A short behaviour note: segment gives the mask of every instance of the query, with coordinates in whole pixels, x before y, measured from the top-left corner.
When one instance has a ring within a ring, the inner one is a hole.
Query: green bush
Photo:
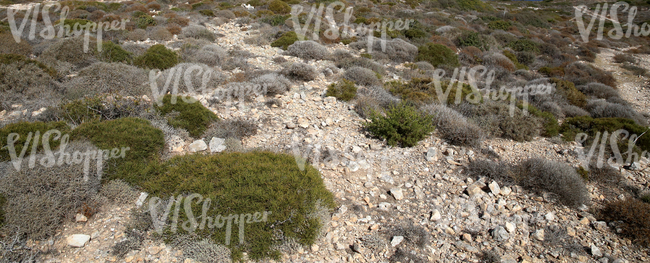
[[[107,62],[119,62],[129,64],[131,64],[133,60],[133,55],[129,52],[124,50],[121,46],[110,41],[104,41],[102,47],[102,51],[98,53],[100,60]]]
[[[647,128],[636,124],[634,120],[622,118],[593,118],[586,116],[578,116],[580,117],[567,118],[560,127],[560,132],[564,135],[564,140],[571,141],[575,141],[577,133],[584,133],[589,136],[584,144],[591,145],[597,133],[600,132],[601,136],[606,131],[610,134],[615,131],[621,129],[628,131],[630,135],[635,134],[638,136],[635,147],[637,147],[644,151],[650,151],[650,136],[639,136],[648,130]],[[625,140],[619,146],[619,148],[622,152],[627,151],[629,141]]]
[[[504,50],[503,53],[508,59],[510,59],[517,68],[518,69],[523,69],[528,70],[528,67],[525,65],[521,64],[518,60],[517,56],[511,52],[507,50]]]
[[[60,131],[62,135],[67,133],[71,130],[65,122],[19,122],[15,123],[9,124],[0,129],[0,161],[9,161],[11,159],[7,142],[8,138],[11,133],[17,133],[19,136],[14,143],[14,148],[16,152],[16,156],[19,157],[27,140],[28,135],[31,131],[32,136],[25,152],[25,157],[30,155],[36,142],[36,152],[43,150],[42,135],[49,130],[55,129]],[[55,134],[52,134],[49,139],[49,145],[51,150],[57,149],[61,142],[61,138],[54,140]],[[35,143],[35,136],[37,131],[39,132],[40,136]]]
[[[155,20],[151,16],[147,15],[143,15],[139,17],[138,17],[136,21],[136,27],[143,29],[145,29],[150,26],[154,26],[157,24]]]
[[[290,31],[285,33],[279,38],[273,42],[271,44],[272,47],[279,47],[283,49],[283,50],[287,50],[288,46],[299,40],[298,39],[297,35],[294,31]]]
[[[548,67],[543,67],[539,69],[539,72],[545,74],[550,77],[560,77],[564,76],[564,68],[562,67],[556,67],[552,68]]]
[[[204,10],[200,10],[199,13],[203,15],[211,17],[215,17],[215,15],[213,11],[214,10],[205,9]]]
[[[291,7],[285,2],[278,0],[274,0],[269,3],[268,8],[270,10],[277,14],[286,14],[290,12],[291,11]]]
[[[573,105],[580,107],[584,107],[587,105],[586,96],[576,88],[573,82],[559,79],[555,78],[551,78],[551,82],[555,84],[556,89],[559,94],[566,98]]]
[[[427,37],[426,36],[426,32],[423,31],[423,30],[416,28],[411,28],[413,29],[409,29],[404,32],[404,36],[410,39],[421,38]]]
[[[465,31],[457,38],[456,42],[457,46],[462,47],[473,46],[485,51],[485,50],[489,49],[486,45],[486,44],[481,35],[477,32],[469,31]]]
[[[502,30],[507,31],[512,25],[509,21],[499,20],[495,20],[497,21],[492,21],[487,24],[488,28],[495,30]]]
[[[246,251],[251,259],[280,258],[280,252],[273,249],[274,245],[292,239],[303,245],[309,245],[314,243],[324,222],[319,217],[328,215],[335,206],[332,195],[325,187],[318,170],[308,165],[302,171],[296,164],[296,159],[290,155],[267,152],[250,152],[246,153],[225,153],[214,155],[203,155],[199,154],[178,156],[160,164],[151,165],[148,180],[139,185],[147,192],[164,199],[181,194],[195,193],[212,200],[212,204],[207,211],[207,215],[213,217],[220,215],[270,212],[267,222],[254,223],[245,225],[244,245],[239,245],[240,241],[235,229],[232,232],[229,248],[233,251],[233,257],[236,261]],[[198,228],[193,232],[202,237],[209,237],[218,244],[225,244],[226,227],[205,229]],[[194,216],[201,214],[203,204],[197,203],[191,205]],[[179,218],[186,219],[185,209],[181,209]],[[170,231],[164,231],[166,237],[173,235]],[[186,232],[179,226],[179,235]]]
[[[150,110],[150,104],[144,103],[138,98],[129,98],[118,96],[103,95],[94,97],[86,97],[61,104],[57,107],[48,109],[48,120],[65,121],[77,125],[82,123],[103,120],[110,120],[124,117],[139,116],[144,112]]]
[[[459,82],[456,82],[453,86],[449,87],[449,81],[445,80],[440,80],[440,87],[443,94],[447,92],[447,88],[451,88],[447,97],[443,101],[439,101],[438,94],[434,83],[438,80],[414,78],[405,83],[398,81],[393,81],[385,83],[385,88],[393,94],[398,96],[404,100],[406,100],[417,103],[439,103],[456,104],[456,100]],[[469,84],[463,83],[461,89],[460,99],[459,103],[467,100],[468,95],[472,94],[472,89]],[[479,92],[474,93],[479,96],[481,96]],[[478,97],[479,101],[481,101],[483,97]]]
[[[158,44],[153,46],[152,46],[141,56],[137,57],[134,61],[134,65],[142,68],[153,69],[157,69],[164,70],[172,67],[178,64],[179,59],[177,54],[173,51],[168,49],[162,44]]]
[[[433,132],[435,128],[433,124],[433,117],[421,112],[414,106],[410,105],[406,102],[401,102],[400,104],[391,106],[386,112],[386,117],[379,113],[372,111],[370,121],[363,124],[366,129],[373,135],[387,140],[388,145],[393,146],[411,147],[417,145],[417,143]]]
[[[642,196],[641,197],[640,199],[644,202],[650,204],[650,194],[646,194]],[[1,226],[1,222],[0,220],[0,224]],[[0,197],[1,199],[1,195]],[[1,213],[1,210],[0,212]],[[1,218],[1,215],[0,216]]]
[[[539,44],[529,39],[518,39],[507,44],[506,46],[511,48],[515,51],[520,52],[528,51],[529,52],[539,53],[540,52],[539,48]]]
[[[124,151],[126,157],[110,159],[106,162],[103,179],[107,182],[114,179],[120,179],[132,185],[138,185],[138,183],[147,178],[145,169],[148,162],[156,161],[162,150],[165,144],[164,135],[162,131],[152,126],[149,121],[137,118],[129,117],[106,121],[99,121],[83,123],[71,132],[71,137],[73,140],[86,139],[102,150],[120,149],[121,154],[123,148],[129,147],[129,150]]]
[[[285,22],[289,17],[290,16],[280,15],[274,15],[260,19],[261,22],[271,24],[269,25],[276,26],[281,25],[285,23]]]
[[[426,61],[435,67],[442,65],[459,66],[458,56],[449,48],[445,46],[440,44],[429,43],[419,47],[418,50],[418,54],[415,61]]]
[[[201,136],[212,122],[219,118],[211,111],[203,106],[200,101],[195,101],[192,103],[185,102],[182,97],[174,97],[168,93],[162,99],[162,106],[154,105],[154,108],[161,113],[161,115],[171,114],[167,118],[169,124],[176,128],[182,128],[188,131],[191,136],[197,138]],[[193,99],[187,96],[184,100]],[[177,101],[172,102],[173,98]]]
[[[616,224],[622,230],[621,235],[630,239],[643,246],[650,246],[650,204],[635,199],[631,199],[626,198],[626,200],[615,201],[607,204],[604,209],[600,211],[599,215],[600,219],[609,222],[618,222],[622,224]]]
[[[347,101],[351,100],[355,97],[357,92],[357,87],[353,84],[355,83],[346,79],[343,79],[337,83],[333,83],[328,87],[327,91],[326,96],[333,96],[340,100]]]
[[[56,77],[57,75],[57,71],[40,62],[35,60],[33,60],[21,55],[11,54],[0,54],[0,64],[4,64],[7,65],[15,63],[19,63],[23,65],[32,64],[36,65],[46,73],[52,77]]]
[[[527,110],[532,114],[537,117],[544,119],[544,123],[543,125],[544,129],[543,136],[548,137],[553,137],[559,134],[559,125],[557,120],[552,113],[548,112],[542,111],[533,106],[534,105],[527,105]],[[523,109],[523,104],[519,103],[518,106],[521,109]]]

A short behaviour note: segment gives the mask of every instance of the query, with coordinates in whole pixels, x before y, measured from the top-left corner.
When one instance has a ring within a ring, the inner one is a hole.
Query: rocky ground
[[[523,143],[500,139],[485,140],[480,148],[452,147],[433,135],[411,148],[390,148],[380,141],[367,137],[361,129],[362,119],[353,111],[353,105],[323,97],[328,84],[335,80],[321,74],[317,79],[294,87],[288,94],[275,96],[281,102],[270,107],[261,98],[253,102],[222,104],[210,108],[223,119],[245,118],[259,124],[259,133],[243,140],[246,148],[265,148],[306,154],[321,171],[327,188],[333,192],[339,206],[325,227],[322,237],[311,247],[287,251],[281,262],[388,262],[390,257],[407,262],[479,262],[481,253],[492,251],[501,256],[502,262],[649,262],[650,258],[647,248],[641,248],[620,237],[605,222],[597,221],[589,209],[577,210],[561,206],[546,196],[535,195],[518,187],[504,187],[495,182],[468,178],[463,172],[465,165],[473,158],[491,158],[514,163],[535,156],[565,162],[578,166],[577,143],[557,143],[543,137]],[[125,258],[110,256],[111,247],[124,238],[125,225],[135,204],[135,199],[132,207],[107,206],[86,221],[67,223],[61,232],[49,240],[29,243],[33,248],[52,252],[45,255],[43,262],[193,262],[159,240],[147,239],[142,249],[129,252]],[[261,69],[277,70],[281,67],[271,59],[282,55],[280,48],[246,45],[243,39],[256,32],[231,23],[210,27],[217,33],[225,35],[217,40],[217,44],[229,50],[237,46],[258,56],[249,59],[249,63]],[[608,71],[614,71],[623,98],[631,102],[639,112],[648,112],[647,79],[624,73],[611,61],[615,51],[603,50],[595,64]],[[645,159],[637,171],[620,170],[629,182],[638,185],[648,185],[648,164]],[[90,240],[81,247],[69,246],[69,238],[75,234],[90,235]],[[190,151],[191,141],[180,141],[168,150],[181,154]],[[596,185],[588,185],[591,196],[596,203],[606,198]],[[310,61],[320,71],[330,65],[328,61]],[[0,114],[4,118],[21,114],[12,112]],[[330,154],[326,162],[313,156],[323,155]],[[289,61],[302,61],[296,57],[284,56]],[[650,68],[647,58],[641,66]],[[195,96],[210,107],[203,97]],[[566,227],[566,231],[558,231],[558,226]],[[623,194],[612,198],[628,198]],[[347,49],[341,45],[333,48]]]

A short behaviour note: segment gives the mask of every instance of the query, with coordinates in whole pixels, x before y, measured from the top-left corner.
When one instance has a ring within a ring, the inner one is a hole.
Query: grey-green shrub
[[[330,53],[326,47],[316,42],[311,40],[305,41],[297,41],[287,47],[287,54],[297,57],[305,59],[311,59],[320,60],[324,59],[330,55]]]
[[[345,71],[343,78],[350,80],[359,85],[366,86],[372,86],[381,84],[381,81],[377,78],[377,74],[371,70],[366,68],[360,67],[352,67]]]

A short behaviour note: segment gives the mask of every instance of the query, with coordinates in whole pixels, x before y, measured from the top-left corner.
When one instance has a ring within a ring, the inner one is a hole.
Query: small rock
[[[337,242],[335,245],[336,250],[343,250],[347,247],[342,243]]]
[[[86,243],[90,240],[91,237],[89,235],[81,234],[73,234],[75,235],[68,236],[67,239],[67,244],[72,247],[78,247],[76,248],[84,247]]]
[[[441,219],[441,215],[440,211],[436,209],[436,210],[433,211],[430,218],[431,221],[437,221]]]
[[[209,144],[210,150],[211,153],[220,152],[224,151],[226,149],[225,140],[225,139],[214,137],[213,137],[210,142]]]
[[[311,247],[311,251],[313,252],[317,252],[319,250],[319,246],[316,244],[312,244]]]
[[[484,193],[479,184],[473,184],[469,186],[468,186],[466,190],[470,197],[473,197],[479,194],[480,194]]]
[[[510,233],[514,233],[516,229],[516,228],[515,224],[514,224],[510,222],[506,222],[505,225],[505,229]]]
[[[388,211],[391,204],[386,202],[382,202],[378,204],[378,209],[382,210],[383,211]]]
[[[359,253],[362,253],[361,248],[359,245],[360,244],[354,243],[351,247],[352,251]]]
[[[498,226],[494,228],[492,232],[493,239],[500,242],[505,241],[509,239],[509,235],[506,229],[500,226]]]
[[[143,205],[145,201],[148,196],[148,193],[144,192],[141,192],[141,193],[137,200],[136,201],[136,207],[139,208]]]
[[[592,256],[596,257],[597,258],[601,257],[603,256],[601,251],[598,247],[593,244],[592,243],[590,247]]]
[[[449,227],[448,226],[445,230],[446,233],[453,236],[454,234],[455,236],[455,231],[451,228]]]
[[[353,146],[352,149],[353,153],[357,154],[358,153],[362,151],[362,149],[358,146]]]
[[[208,147],[204,140],[197,140],[195,141],[189,145],[189,151],[193,153],[202,151],[207,150]]]
[[[501,191],[500,191],[502,195],[506,196],[510,194],[512,192],[511,188],[506,186],[506,187],[501,188]]]
[[[534,238],[539,241],[544,241],[545,235],[544,229],[539,229],[532,234],[533,238]]]
[[[587,217],[583,217],[579,222],[580,224],[585,225],[589,225],[590,222],[588,218]]]
[[[593,223],[593,227],[597,230],[600,231],[605,231],[607,230],[607,226],[606,222],[602,221],[597,221]]]
[[[394,184],[395,182],[391,175],[387,173],[382,173],[381,177],[379,178],[383,181],[387,183]]]
[[[429,147],[431,148],[428,148],[425,158],[428,162],[433,162],[437,161],[437,149],[433,147]]]
[[[398,188],[393,188],[391,189],[390,190],[390,194],[397,200],[402,200],[404,198],[403,191],[402,189]]]
[[[488,186],[490,190],[495,196],[499,195],[499,194],[501,190],[497,182],[496,181],[492,181]]]
[[[465,233],[462,235],[463,239],[464,240],[470,242],[472,242],[472,238],[470,234],[466,233]]]
[[[391,246],[394,247],[398,246],[404,239],[404,237],[402,236],[393,236],[391,242]]]
[[[360,167],[358,163],[353,161],[350,161],[349,165],[348,163],[348,168],[349,168],[351,172],[355,172],[359,170]]]
[[[80,213],[77,213],[75,217],[75,221],[78,222],[87,222],[87,217]]]
[[[296,127],[295,123],[291,122],[288,122],[286,125],[287,128],[290,129],[295,129]]]
[[[551,211],[549,214],[548,212],[545,216],[545,219],[548,221],[553,221],[557,218],[555,216]]]

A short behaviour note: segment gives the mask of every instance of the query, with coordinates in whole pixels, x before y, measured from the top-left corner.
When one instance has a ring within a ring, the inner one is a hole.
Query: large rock
[[[225,150],[226,148],[225,143],[225,139],[214,137],[213,137],[210,142],[209,144],[210,150],[210,152],[214,153],[217,152],[221,152]]]
[[[75,235],[68,236],[67,239],[67,244],[72,247],[84,247],[86,243],[90,240],[91,237],[89,235],[81,234],[73,234]]]
[[[494,228],[492,232],[493,239],[499,242],[506,241],[509,239],[509,235],[506,229],[500,226],[498,226]]]
[[[207,148],[207,144],[202,140],[197,140],[195,141],[189,145],[189,151],[193,153],[196,152],[205,151]]]
[[[390,189],[390,194],[397,200],[402,200],[404,198],[403,191],[401,188],[394,188]]]

